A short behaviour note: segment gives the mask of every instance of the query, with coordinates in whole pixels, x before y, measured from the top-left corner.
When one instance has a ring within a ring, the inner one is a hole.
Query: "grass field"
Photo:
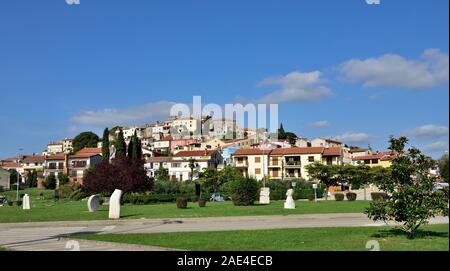
[[[327,228],[309,228],[293,229],[246,231],[206,232],[176,233],[141,234],[110,234],[77,236],[76,238],[92,240],[165,247],[185,250],[198,251],[300,251],[360,251],[369,250],[365,244],[370,240],[375,240],[379,242],[381,251],[422,251],[449,250],[448,224],[443,225],[428,225],[423,227],[416,239],[408,240],[400,230],[389,227]]]
[[[338,202],[331,200],[327,201],[312,202],[304,201],[297,201],[297,209],[293,210],[285,210],[283,207],[283,201],[276,201],[268,205],[241,206],[237,207],[230,202],[208,202],[205,208],[201,208],[195,203],[189,203],[188,209],[178,209],[175,203],[152,205],[127,205],[123,206],[121,211],[123,219],[158,218],[212,217],[228,216],[282,215],[306,214],[321,213],[362,213],[369,204],[367,201],[356,201],[352,202],[346,201]],[[0,223],[27,222],[56,221],[104,220],[108,218],[108,206],[101,206],[98,212],[89,214],[86,201],[62,201],[55,203],[52,199],[52,191],[46,191],[34,189],[20,190],[20,193],[29,193],[31,202],[31,210],[23,210],[17,206],[6,206],[0,207]],[[0,194],[15,200],[15,192],[12,191]],[[39,195],[42,191],[46,199],[39,199]]]

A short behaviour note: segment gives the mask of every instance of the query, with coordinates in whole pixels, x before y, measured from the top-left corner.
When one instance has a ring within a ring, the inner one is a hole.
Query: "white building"
[[[323,147],[327,148],[334,147],[342,147],[343,145],[343,143],[337,140],[332,139],[328,138],[317,138],[311,141],[311,147]]]
[[[223,162],[223,159],[219,151],[213,150],[203,150],[201,151],[182,151],[171,157],[154,157],[147,159],[145,167],[150,177],[157,177],[157,172],[158,168],[162,167],[168,170],[168,174],[172,180],[186,181],[191,179],[191,170],[190,163],[192,158],[194,161],[194,166],[195,166],[192,178],[194,180],[198,179],[198,173],[207,168],[217,169]]]

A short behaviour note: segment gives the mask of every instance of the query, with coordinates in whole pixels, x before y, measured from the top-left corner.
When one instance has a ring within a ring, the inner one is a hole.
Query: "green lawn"
[[[358,201],[350,202],[348,201],[338,202],[330,200],[317,202],[301,201],[297,201],[297,209],[293,210],[285,210],[283,207],[283,201],[277,201],[273,202],[269,205],[258,205],[242,207],[236,207],[230,202],[208,202],[206,207],[201,208],[195,203],[189,203],[188,209],[178,209],[175,203],[152,205],[126,205],[122,207],[122,218],[127,219],[154,218],[174,218],[197,217],[240,216],[271,215],[286,215],[301,214],[324,213],[362,213],[369,204],[367,201]],[[47,199],[39,200],[39,194],[43,190],[31,189],[20,191],[20,193],[29,193],[31,201],[31,210],[22,210],[21,207],[13,206],[6,206],[0,207],[0,223],[25,222],[54,221],[104,220],[108,218],[108,206],[101,206],[99,211],[95,213],[89,213],[87,207],[87,201],[61,201],[56,203],[51,199],[52,195],[52,191],[44,191],[45,195]],[[15,200],[15,192],[0,193]]]
[[[76,238],[92,240],[155,246],[194,251],[299,251],[366,251],[366,243],[370,240],[375,240],[379,242],[381,251],[414,251],[418,250],[425,251],[442,250],[449,251],[448,223],[444,225],[425,225],[416,239],[409,240],[397,229],[389,227],[327,228],[308,228],[273,230],[241,231],[211,232],[169,233],[147,234],[110,234],[77,236]]]
[[[0,252],[3,251],[9,251],[9,250],[3,247],[0,247]]]

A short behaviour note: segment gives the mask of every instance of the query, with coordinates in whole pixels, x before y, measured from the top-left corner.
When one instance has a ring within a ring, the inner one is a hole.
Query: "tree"
[[[280,127],[278,130],[278,139],[285,139],[287,138],[286,133],[284,129],[283,125],[281,122]]]
[[[64,173],[60,173],[59,175],[58,173],[58,177],[59,185],[63,185],[69,183],[69,177],[68,175]]]
[[[89,170],[85,179],[84,184],[88,193],[90,194],[103,193],[111,193],[116,189],[121,189],[124,193],[131,192],[141,192],[150,191],[153,186],[153,181],[147,175],[142,162],[133,161],[124,156],[119,156],[111,164],[106,161],[103,161],[93,169]]]
[[[37,172],[34,170],[33,170],[28,177],[29,188],[30,187],[37,187]]]
[[[422,154],[419,149],[412,147],[405,150],[408,140],[405,136],[397,138],[391,137],[389,149],[396,154],[389,171],[382,181],[377,183],[378,187],[389,195],[388,200],[382,200],[372,201],[369,208],[366,211],[367,216],[375,221],[395,221],[402,224],[401,228],[408,238],[414,238],[417,231],[421,226],[427,223],[429,219],[437,215],[441,215],[448,216],[448,192],[433,190],[435,179],[429,175],[429,171],[435,164],[432,159]]]
[[[306,169],[310,177],[319,181],[326,186],[327,191],[326,192],[326,200],[328,197],[328,190],[329,186],[337,184],[338,181],[336,177],[337,177],[337,167],[332,165],[326,165],[319,162],[315,162],[306,166]]]
[[[102,156],[103,160],[108,161],[109,161],[110,157],[110,150],[109,133],[110,135],[108,128],[105,128],[103,135],[102,142]]]
[[[230,183],[230,187],[231,195],[233,202],[235,206],[244,206],[253,205],[255,201],[256,201],[258,197],[259,185],[255,179],[251,178],[240,177]]]
[[[190,181],[193,181],[194,170],[196,169],[197,165],[196,160],[194,158],[190,158],[189,161],[189,167],[191,171],[190,174]]]
[[[449,180],[449,156],[448,154],[444,154],[438,161],[438,166],[441,178],[443,178],[447,183]]]
[[[115,145],[116,151],[116,157],[125,157],[126,155],[126,143],[124,137],[123,131],[120,127],[119,130],[118,136],[116,142],[116,147]]]
[[[54,190],[56,188],[57,182],[57,181],[54,175],[49,175],[44,181],[44,185],[46,189],[49,189]]]
[[[205,168],[202,172],[199,173],[199,181],[202,186],[204,191],[209,193],[213,193],[218,192],[221,184],[220,183],[219,174],[217,170],[209,168]]]
[[[99,140],[99,138],[95,133],[89,132],[83,132],[76,136],[73,141],[73,151],[76,152],[84,148],[96,148],[98,144]]]
[[[19,175],[17,171],[18,170],[12,169],[9,170],[10,174],[10,184],[11,186],[16,184],[18,180],[18,175]]]

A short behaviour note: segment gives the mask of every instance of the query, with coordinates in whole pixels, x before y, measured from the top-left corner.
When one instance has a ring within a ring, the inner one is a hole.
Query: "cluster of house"
[[[310,179],[306,170],[307,165],[316,162],[339,165],[347,163],[356,165],[362,163],[372,166],[388,167],[393,157],[388,153],[374,153],[369,149],[351,148],[336,140],[325,138],[319,138],[309,141],[305,138],[297,138],[294,142],[287,140],[271,139],[258,131],[244,128],[237,128],[235,121],[221,119],[208,121],[208,128],[203,127],[203,120],[198,121],[192,118],[172,118],[165,122],[150,125],[127,127],[121,128],[127,145],[134,134],[141,139],[146,171],[149,177],[156,177],[159,168],[166,168],[171,179],[182,181],[197,179],[200,172],[207,168],[214,169],[220,169],[228,165],[238,168],[244,176],[250,176],[260,180],[266,177],[275,179],[280,178],[299,178]],[[96,148],[86,148],[79,151],[74,154],[70,154],[73,148],[71,139],[65,139],[58,142],[51,142],[40,156],[35,154],[0,160],[0,171],[12,169],[18,171],[23,183],[33,171],[37,172],[38,180],[38,185],[48,176],[58,177],[62,173],[66,174],[72,182],[82,183],[88,169],[95,166],[102,160],[101,153],[101,141]],[[109,138],[113,141],[119,130],[114,128]],[[230,133],[234,134],[233,139],[227,139]],[[110,155],[114,158],[114,146]],[[198,133],[199,126],[203,132]]]

